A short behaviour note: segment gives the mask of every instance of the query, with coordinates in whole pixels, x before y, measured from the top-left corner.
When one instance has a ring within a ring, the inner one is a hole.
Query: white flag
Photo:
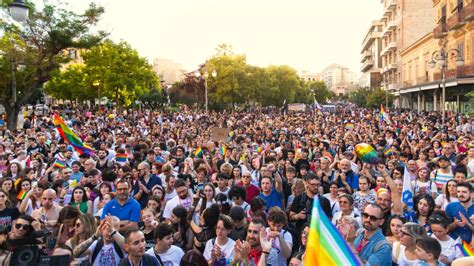
[[[405,165],[404,170],[403,182],[402,197],[402,203],[406,204],[408,210],[412,210],[414,205],[413,195],[413,191],[411,183],[411,177],[409,171]]]

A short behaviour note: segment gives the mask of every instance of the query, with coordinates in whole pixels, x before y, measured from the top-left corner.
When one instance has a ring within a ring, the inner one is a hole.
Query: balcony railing
[[[447,35],[447,27],[445,23],[440,23],[434,28],[433,32],[435,40],[436,39],[441,39],[445,36]]]
[[[452,69],[448,69],[446,72],[446,79],[457,78],[462,78],[470,76],[474,76],[474,65],[466,65],[468,66],[463,66]],[[442,72],[438,72],[434,74],[434,80],[441,80],[442,78]]]
[[[361,62],[362,64],[368,57],[369,59],[372,55],[372,52],[369,50],[367,50],[362,53]]]
[[[387,8],[391,10],[394,10],[395,9],[397,4],[397,0],[389,0],[388,3]]]
[[[449,17],[447,21],[446,26],[448,30],[455,30],[463,26],[465,23],[462,18],[462,10],[464,9],[461,9]]]
[[[474,19],[474,1],[471,1],[471,2],[464,6],[462,10],[461,11],[461,17],[462,21],[468,22]]]
[[[372,59],[369,59],[365,61],[361,68],[361,72],[365,72],[370,69],[373,65],[374,63]]]
[[[411,87],[413,85],[412,81],[404,81],[403,83],[403,87]]]

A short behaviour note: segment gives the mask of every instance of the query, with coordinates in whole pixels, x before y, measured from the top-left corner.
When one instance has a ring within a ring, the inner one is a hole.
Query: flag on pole
[[[459,238],[455,241],[458,242],[455,246],[457,246],[460,250],[462,254],[466,257],[470,257],[474,256],[474,251],[467,242]]]
[[[406,166],[404,168],[403,184],[402,195],[402,203],[406,204],[407,208],[409,211],[413,209],[414,204],[413,197],[413,191],[411,183],[411,178],[408,170]]]
[[[322,113],[322,107],[318,102],[315,97],[314,100],[314,106],[318,112],[318,113]]]
[[[306,250],[304,265],[318,266],[337,265],[360,265],[360,263],[346,242],[335,227],[324,213],[320,205],[318,196],[315,196],[313,203],[311,221]]]
[[[388,123],[390,122],[388,113],[386,111],[383,105],[384,104],[381,104],[380,113],[380,122],[381,124],[384,120],[387,124]]]
[[[53,122],[62,138],[71,145],[72,145],[75,150],[80,154],[87,154],[91,155],[94,153],[92,149],[88,146],[82,143],[81,139],[76,136],[73,132],[65,123],[58,113],[56,112],[54,116]]]
[[[200,146],[199,148],[195,150],[194,155],[196,157],[200,156],[203,152],[202,148]]]

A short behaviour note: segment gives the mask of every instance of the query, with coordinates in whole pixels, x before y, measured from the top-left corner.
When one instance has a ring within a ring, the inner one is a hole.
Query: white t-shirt
[[[267,260],[267,265],[278,266],[285,266],[287,265],[286,260],[287,262],[287,258],[283,257],[281,254],[281,246],[279,241],[278,238],[276,238],[272,240],[272,250],[271,250]],[[293,241],[291,233],[283,229],[280,233],[280,234],[283,238],[287,244],[289,244],[291,250],[293,245]],[[267,236],[270,231],[270,227],[266,229],[267,232]]]
[[[445,194],[439,194],[435,200],[435,203],[437,206],[441,206],[441,208],[444,212],[445,211],[448,204],[452,202],[458,202],[459,200],[457,198],[451,197],[449,203],[448,201]]]
[[[220,245],[217,243],[217,239],[214,238],[207,241],[204,252],[203,254],[207,261],[211,259],[211,252],[214,246],[215,245],[216,245],[220,248],[222,256],[227,260],[228,259],[233,259],[235,241],[229,238],[228,239],[227,243],[224,245]]]
[[[95,266],[115,265],[119,265],[121,259],[114,249],[113,243],[107,244],[105,242],[102,248],[97,255],[92,265]],[[96,246],[98,241],[96,239],[87,250],[90,255],[90,259],[92,260],[92,255]],[[126,256],[126,252],[122,251],[124,255],[125,258]]]
[[[414,265],[420,262],[420,260],[408,260],[405,255],[405,251],[406,247],[405,246],[400,244],[398,241],[393,243],[392,253],[392,257],[397,261],[395,261],[398,265],[402,265],[406,266],[410,265]],[[397,254],[398,252],[398,256],[397,258]]]
[[[186,210],[189,210],[191,207],[192,203],[192,199],[188,194],[188,197],[186,199],[182,200],[178,197],[180,196],[176,196],[170,200],[166,203],[165,208],[163,212],[163,218],[167,219],[171,218],[172,211],[175,207],[179,205],[183,206]]]
[[[412,187],[415,192],[415,194],[418,193],[424,194],[429,193],[431,196],[431,193],[435,192],[436,194],[438,191],[436,185],[436,184],[434,181],[430,180],[424,182],[419,180],[413,180],[415,181],[411,181],[411,183]]]
[[[179,266],[181,260],[184,255],[184,253],[182,249],[176,246],[172,245],[171,246],[165,253],[159,254],[160,258],[163,263],[163,266]],[[156,258],[156,254],[155,253],[154,248],[151,248],[145,253],[152,256]]]
[[[443,241],[439,240],[433,233],[432,237],[438,241],[440,243],[441,247],[441,255],[446,256],[451,263],[454,259],[463,257],[463,256],[459,248],[456,247],[456,241],[450,237],[447,241]]]
[[[175,189],[170,193],[165,193],[164,199],[165,201],[166,202],[172,199],[177,196],[177,193]]]

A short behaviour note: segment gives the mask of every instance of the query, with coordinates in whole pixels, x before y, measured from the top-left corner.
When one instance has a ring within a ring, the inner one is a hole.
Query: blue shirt
[[[460,202],[452,202],[447,205],[446,209],[446,213],[448,217],[452,220],[455,218],[459,220],[461,220],[459,213],[460,212],[465,216],[469,223],[469,219],[473,214],[474,216],[474,204],[471,205],[467,210],[462,206]],[[469,227],[470,226],[466,224],[464,227],[458,227],[453,231],[449,234],[453,239],[457,239],[459,237],[463,240],[464,240],[468,243],[470,243],[472,238],[472,232]]]
[[[273,188],[270,194],[271,195],[266,196],[262,193],[258,196],[261,198],[266,202],[266,211],[267,211],[272,207],[276,206],[281,208],[283,207],[282,202],[281,195]]]
[[[140,205],[135,199],[131,198],[123,205],[119,205],[117,198],[115,198],[107,203],[104,207],[101,219],[102,220],[109,214],[118,217],[121,221],[126,220],[139,223],[140,219],[140,212],[141,210]]]
[[[380,227],[369,239],[367,243],[358,254],[361,259],[367,263],[364,265],[368,265],[391,266],[392,264],[392,257],[390,244],[386,241],[385,237],[382,233]],[[361,231],[363,232],[359,234],[354,241],[354,246],[356,250],[364,235],[364,230]],[[385,240],[386,244],[377,244],[380,242]],[[377,250],[373,250],[376,248],[377,246]]]
[[[140,187],[137,182],[140,182],[145,185],[146,188],[151,191],[152,188],[156,185],[162,185],[161,178],[158,177],[154,175],[150,175],[150,180],[149,178],[148,183],[146,183],[143,177],[140,177],[135,184],[133,192],[134,195],[138,194]],[[138,202],[140,203],[141,208],[146,208],[148,201],[148,194],[144,193],[143,192]]]
[[[359,190],[359,184],[358,182],[359,178],[357,174],[351,170],[346,173],[346,181],[350,186],[353,190]],[[344,187],[341,177],[338,181],[338,187]]]

